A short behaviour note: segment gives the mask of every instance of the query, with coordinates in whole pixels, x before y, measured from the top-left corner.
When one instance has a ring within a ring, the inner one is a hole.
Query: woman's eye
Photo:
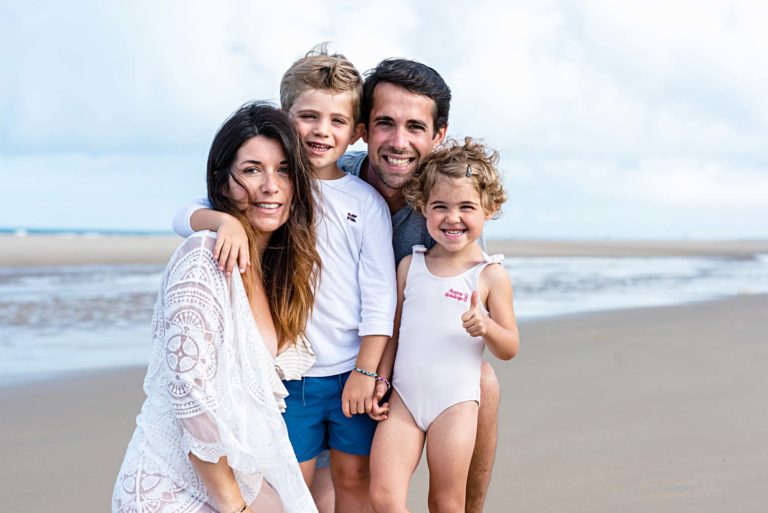
[[[250,167],[245,169],[242,171],[246,174],[252,174],[257,173],[261,171],[259,168],[254,167]]]
[[[290,171],[288,167],[282,167],[277,170],[278,174],[287,175],[291,174],[290,173]]]

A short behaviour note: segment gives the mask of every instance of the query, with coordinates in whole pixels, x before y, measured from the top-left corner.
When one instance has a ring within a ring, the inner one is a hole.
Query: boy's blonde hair
[[[350,92],[352,97],[354,123],[358,123],[360,119],[360,101],[363,86],[361,75],[350,61],[342,54],[328,54],[327,42],[313,48],[302,58],[293,63],[285,73],[282,78],[280,86],[280,98],[282,110],[289,111],[298,97],[306,91],[316,89],[323,89],[339,93]]]
[[[466,136],[463,143],[454,139],[447,140],[430,155],[422,164],[419,170],[404,188],[405,200],[415,209],[421,212],[428,202],[430,193],[437,183],[440,176],[444,176],[457,179],[466,178],[471,180],[480,197],[481,205],[487,215],[500,214],[500,208],[507,198],[498,168],[499,157],[498,152],[485,146],[481,142]]]

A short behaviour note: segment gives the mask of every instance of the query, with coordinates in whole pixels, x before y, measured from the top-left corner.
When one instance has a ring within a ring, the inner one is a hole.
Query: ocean
[[[150,320],[164,265],[88,265],[47,267],[0,267],[0,385],[84,369],[102,369],[146,364],[150,346]],[[768,254],[750,258],[672,257],[525,257],[507,258],[504,263],[515,288],[515,312],[522,322],[582,312],[685,303],[737,295],[768,292]]]

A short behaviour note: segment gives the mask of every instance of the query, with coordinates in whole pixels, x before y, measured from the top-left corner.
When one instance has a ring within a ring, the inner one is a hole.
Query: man
[[[358,176],[375,188],[385,199],[392,215],[393,241],[396,262],[411,252],[414,244],[422,244],[430,248],[434,243],[427,231],[424,217],[406,204],[402,187],[418,168],[422,160],[442,142],[446,136],[451,95],[450,90],[440,75],[433,69],[421,63],[404,59],[386,59],[366,74],[362,103],[362,116],[365,127],[363,138],[368,145],[368,152],[345,153],[338,162],[342,170]],[[482,511],[488,488],[496,447],[497,413],[500,395],[498,381],[491,366],[484,361],[481,380],[481,401],[478,418],[477,438],[470,468],[467,489],[466,513],[478,513]]]

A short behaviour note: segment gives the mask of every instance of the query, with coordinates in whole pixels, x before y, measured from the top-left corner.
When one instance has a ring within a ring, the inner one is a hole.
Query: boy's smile
[[[352,92],[339,92],[323,89],[313,89],[304,92],[296,99],[290,109],[300,135],[303,147],[318,178],[323,179],[334,179],[343,176],[336,166],[336,161],[359,137],[363,126],[355,124]]]

